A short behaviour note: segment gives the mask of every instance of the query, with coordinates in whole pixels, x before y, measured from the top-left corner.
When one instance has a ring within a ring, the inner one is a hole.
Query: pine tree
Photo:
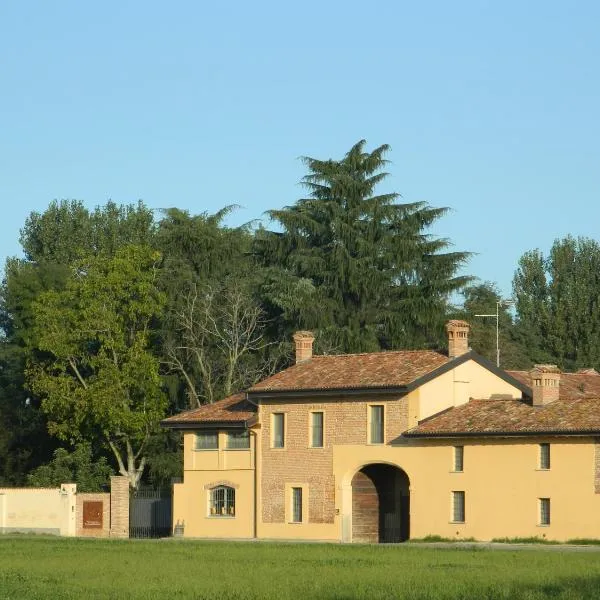
[[[254,249],[268,272],[265,295],[280,320],[282,329],[307,328],[318,330],[321,346],[338,352],[370,351],[382,348],[419,347],[436,344],[439,340],[449,295],[463,287],[470,279],[456,274],[470,256],[464,252],[448,252],[449,241],[428,235],[427,229],[447,212],[448,208],[433,208],[424,202],[398,203],[399,193],[375,193],[388,175],[384,170],[389,146],[383,145],[370,152],[365,151],[366,141],[360,140],[341,160],[304,158],[309,173],[301,180],[310,194],[291,206],[268,212],[283,231],[258,230]]]

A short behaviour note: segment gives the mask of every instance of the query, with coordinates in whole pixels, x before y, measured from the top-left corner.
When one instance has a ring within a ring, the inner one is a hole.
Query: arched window
[[[219,517],[231,517],[235,516],[235,489],[228,486],[221,485],[211,489],[209,499],[209,510],[210,516]]]

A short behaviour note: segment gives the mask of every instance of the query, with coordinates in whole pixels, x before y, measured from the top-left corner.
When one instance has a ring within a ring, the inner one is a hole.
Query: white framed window
[[[303,491],[301,487],[291,487],[291,521],[294,523],[303,523],[303,495],[302,493]]]
[[[209,515],[212,517],[235,517],[235,489],[231,487],[222,485],[211,489],[209,495]]]
[[[551,462],[550,461],[550,443],[540,443],[539,446],[539,469],[544,470],[549,470]]]
[[[453,472],[463,472],[464,468],[464,446],[454,446],[453,451]]]
[[[452,522],[459,523],[465,523],[465,491],[452,491]]]
[[[315,448],[322,448],[324,444],[324,412],[315,411],[310,413],[310,447]]]
[[[384,444],[384,405],[369,405],[369,443],[374,444]]]
[[[272,413],[272,448],[285,448],[285,413]]]
[[[218,431],[204,431],[195,433],[195,450],[217,450],[219,446],[218,441]]]
[[[250,449],[250,434],[248,429],[240,431],[231,431],[227,432],[226,449]]]
[[[551,521],[550,498],[538,498],[539,506],[539,525],[546,526],[550,525]]]

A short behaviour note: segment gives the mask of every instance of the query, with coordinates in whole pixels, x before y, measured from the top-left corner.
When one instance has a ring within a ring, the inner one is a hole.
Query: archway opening
[[[395,543],[405,541],[410,537],[410,504],[409,479],[406,473],[400,468],[385,464],[370,464],[359,470],[352,479],[352,541],[367,543]]]

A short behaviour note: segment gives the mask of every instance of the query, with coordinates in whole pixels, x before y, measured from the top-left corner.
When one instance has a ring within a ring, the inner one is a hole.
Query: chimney
[[[468,333],[469,333],[470,326],[468,322],[461,320],[451,320],[446,323],[446,329],[448,336],[448,355],[450,359],[455,358],[469,351]]]
[[[295,350],[296,364],[303,362],[312,358],[313,349],[312,349],[314,338],[313,332],[308,331],[298,331],[293,334],[293,339],[295,343]]]
[[[544,406],[558,399],[559,395],[560,377],[561,371],[556,365],[544,364],[536,364],[530,373],[532,383],[533,401],[533,406]]]

